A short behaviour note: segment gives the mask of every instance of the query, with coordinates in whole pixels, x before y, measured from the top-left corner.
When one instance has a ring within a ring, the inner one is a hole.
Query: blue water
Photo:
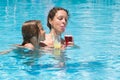
[[[42,21],[42,25],[48,34],[49,30],[46,25],[47,21],[47,15],[49,10],[54,6],[58,6],[63,7],[69,10],[70,16],[66,32],[70,32],[74,37],[74,41],[76,45],[80,46],[80,48],[69,48],[62,52],[62,55],[59,56],[51,54],[48,52],[42,52],[33,54],[23,53],[19,51],[12,51],[7,54],[1,55],[0,56],[0,80],[120,80],[120,25],[120,1],[118,0],[68,0],[15,0],[1,0],[0,3],[0,51],[8,50],[8,49],[12,48],[13,43],[14,44],[18,44],[22,43],[21,26],[25,20],[37,19]],[[59,62],[63,62],[66,64],[62,67],[55,67],[59,65]]]

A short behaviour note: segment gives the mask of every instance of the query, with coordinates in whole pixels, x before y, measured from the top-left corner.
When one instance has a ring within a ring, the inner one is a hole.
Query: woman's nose
[[[62,20],[62,21],[65,25],[67,23],[65,19]]]

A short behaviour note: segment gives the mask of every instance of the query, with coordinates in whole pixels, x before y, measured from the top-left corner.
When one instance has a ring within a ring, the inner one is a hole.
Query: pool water
[[[47,21],[47,16],[48,12],[51,8],[55,6],[59,6],[65,8],[69,10],[70,16],[67,27],[66,32],[68,32],[72,34],[73,35],[75,44],[81,48],[71,47],[68,48],[62,52],[58,50],[54,50],[52,55],[50,51],[46,52],[42,51],[40,53],[36,52],[32,54],[28,52],[24,53],[20,51],[15,50],[11,51],[7,54],[0,55],[0,80],[120,80],[120,75],[119,77],[120,71],[120,1],[118,0],[69,0],[71,1],[65,0],[1,0],[0,3],[0,51],[8,50],[14,47],[11,45],[15,44],[19,44],[22,43],[21,27],[24,21],[28,20],[35,19],[41,20],[43,26],[48,34],[49,30],[46,25]],[[61,63],[63,63],[63,66],[60,66]]]

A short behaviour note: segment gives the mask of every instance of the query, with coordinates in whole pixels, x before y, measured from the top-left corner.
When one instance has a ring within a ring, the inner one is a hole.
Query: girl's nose
[[[44,30],[41,32],[45,34],[45,31]]]

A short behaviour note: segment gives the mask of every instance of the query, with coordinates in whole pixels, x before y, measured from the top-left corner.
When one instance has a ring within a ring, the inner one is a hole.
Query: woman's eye
[[[63,20],[64,19],[67,23],[68,19],[63,17],[58,17],[58,20]]]
[[[59,21],[60,20],[64,19],[62,17],[58,17]]]

